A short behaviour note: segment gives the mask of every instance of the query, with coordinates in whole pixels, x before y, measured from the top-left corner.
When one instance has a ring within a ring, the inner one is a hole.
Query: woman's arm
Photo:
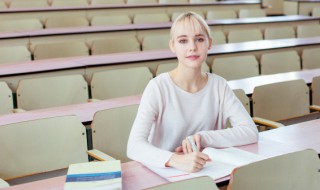
[[[221,102],[219,110],[219,122],[221,129],[213,131],[204,131],[197,133],[201,135],[201,145],[205,147],[224,147],[237,146],[254,143],[258,142],[258,131],[256,126],[248,113],[242,104],[235,95],[225,81],[225,84],[219,89],[219,93]],[[229,118],[232,128],[225,128],[226,123]]]

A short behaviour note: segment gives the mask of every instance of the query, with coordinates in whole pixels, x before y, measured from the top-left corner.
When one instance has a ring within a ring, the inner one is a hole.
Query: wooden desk
[[[257,9],[261,8],[261,1],[231,1],[229,2],[221,2],[189,4],[147,4],[127,5],[129,4],[121,5],[92,6],[80,7],[51,7],[47,8],[27,9],[6,9],[0,11],[0,20],[6,20],[14,18],[18,19],[25,18],[40,18],[45,20],[48,15],[55,16],[65,14],[73,15],[86,16],[90,17],[94,15],[106,15],[125,14],[129,14],[132,18],[135,14],[143,12],[158,13],[168,12],[170,15],[174,12],[180,12],[188,10],[197,11],[205,13],[209,10],[225,9],[238,11],[240,9],[248,9],[252,8]]]
[[[299,124],[276,129],[260,133],[260,138],[258,143],[238,147],[241,149],[261,155],[267,158],[284,154],[309,148],[315,149],[320,154],[320,141],[319,137],[320,133],[320,120],[314,120],[312,121],[306,122]],[[122,164],[123,178],[123,190],[131,190],[142,189],[166,183],[167,181],[155,174],[139,163],[134,161]],[[49,179],[13,186],[4,190],[63,190],[65,176],[64,176]],[[216,183],[230,180],[228,177],[216,181]]]
[[[58,107],[43,109],[36,110],[24,112],[12,114],[0,115],[0,125],[7,125],[7,124],[20,122],[45,118],[52,117],[70,115],[77,115],[82,123],[91,123],[96,112],[102,110],[131,105],[135,105],[140,103],[141,96],[127,96],[129,97],[117,98],[108,100],[104,100],[95,102],[86,103],[71,105]]]
[[[285,0],[284,3],[284,13],[287,15],[294,15],[296,14],[309,16],[312,12],[312,8],[315,7],[320,7],[320,0]]]
[[[83,40],[93,34],[104,34],[106,38],[113,35],[115,32],[119,33],[124,33],[128,31],[134,31],[141,38],[145,35],[142,31],[149,34],[155,33],[159,33],[163,30],[169,30],[172,23],[137,24],[124,25],[118,26],[97,26],[83,27],[61,28],[57,28],[20,32],[12,32],[0,33],[0,39],[30,38],[32,43],[32,38],[47,36],[56,36],[61,38],[63,36],[79,34],[83,34],[81,36],[79,35],[79,40]],[[263,30],[267,28],[273,27],[288,26],[295,27],[299,25],[312,24],[319,24],[319,18],[312,17],[300,15],[292,15],[288,16],[279,16],[269,17],[249,18],[229,19],[217,20],[207,20],[208,25],[215,31],[220,30],[226,33],[231,30],[234,30],[244,28],[257,28]]]
[[[145,66],[149,68],[151,72],[155,75],[157,66],[162,63],[177,62],[175,54],[168,50],[160,50],[156,51],[151,51],[113,54],[92,56],[76,57],[31,61],[19,63],[5,64],[0,65],[0,81],[6,81],[14,93],[20,79],[48,76],[52,76],[74,74],[80,74],[84,75],[88,83],[91,81],[92,73],[103,70],[130,67]],[[217,45],[211,48],[208,53],[207,64],[211,67],[213,59],[223,57],[247,55],[255,55],[259,61],[259,59],[263,53],[269,53],[294,50],[301,54],[302,50],[308,48],[320,47],[320,37],[312,37],[314,38],[292,39],[264,40],[251,42]]]
[[[297,71],[293,72],[283,73],[268,75],[264,75],[253,77],[242,79],[235,80],[231,81],[228,81],[229,86],[233,89],[243,89],[247,95],[251,95],[253,92],[255,87],[258,86],[274,83],[287,81],[299,79],[303,79],[306,83],[307,84],[311,84],[312,82],[313,77],[320,76],[320,69],[314,69],[310,70]]]

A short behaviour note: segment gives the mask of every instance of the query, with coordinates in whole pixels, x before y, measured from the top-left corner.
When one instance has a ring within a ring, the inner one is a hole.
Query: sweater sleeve
[[[140,162],[147,165],[159,167],[165,167],[165,163],[170,159],[173,153],[169,151],[158,148],[151,144],[148,140],[152,128],[156,121],[160,111],[162,109],[163,105],[159,89],[155,83],[152,79],[147,86],[143,94],[138,111],[136,118],[132,127],[128,142],[127,151],[127,156],[132,159]]]
[[[224,80],[223,85],[219,84],[219,92],[220,106],[219,115],[216,123],[219,125],[218,130],[203,131],[199,132],[202,138],[201,143],[203,147],[214,147],[221,148],[235,146],[239,146],[247,144],[256,143],[258,140],[258,131],[256,126],[248,113],[242,104]],[[225,128],[228,118],[232,127],[228,128]]]

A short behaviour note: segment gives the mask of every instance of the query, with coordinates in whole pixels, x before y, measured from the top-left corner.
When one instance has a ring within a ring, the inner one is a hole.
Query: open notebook
[[[185,172],[172,168],[159,168],[148,166],[147,167],[154,172],[168,180],[172,182],[195,177],[204,176],[208,176],[215,180],[226,176],[230,175],[235,168],[244,165],[257,161],[262,160],[264,157],[236,148],[231,147],[229,148],[221,149],[209,148],[205,148],[202,152],[209,155],[212,161],[208,162],[202,170],[198,172],[194,173],[189,173]]]
[[[121,163],[119,159],[114,161],[107,161],[93,162],[83,163],[71,164],[69,167],[64,188],[64,190],[121,190],[122,186]]]

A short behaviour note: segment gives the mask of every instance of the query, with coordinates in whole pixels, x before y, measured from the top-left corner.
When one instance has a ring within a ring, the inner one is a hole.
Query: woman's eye
[[[182,39],[178,41],[180,42],[179,43],[183,44],[187,43],[187,40],[183,39]]]
[[[197,41],[200,42],[204,42],[204,38],[198,38]]]

